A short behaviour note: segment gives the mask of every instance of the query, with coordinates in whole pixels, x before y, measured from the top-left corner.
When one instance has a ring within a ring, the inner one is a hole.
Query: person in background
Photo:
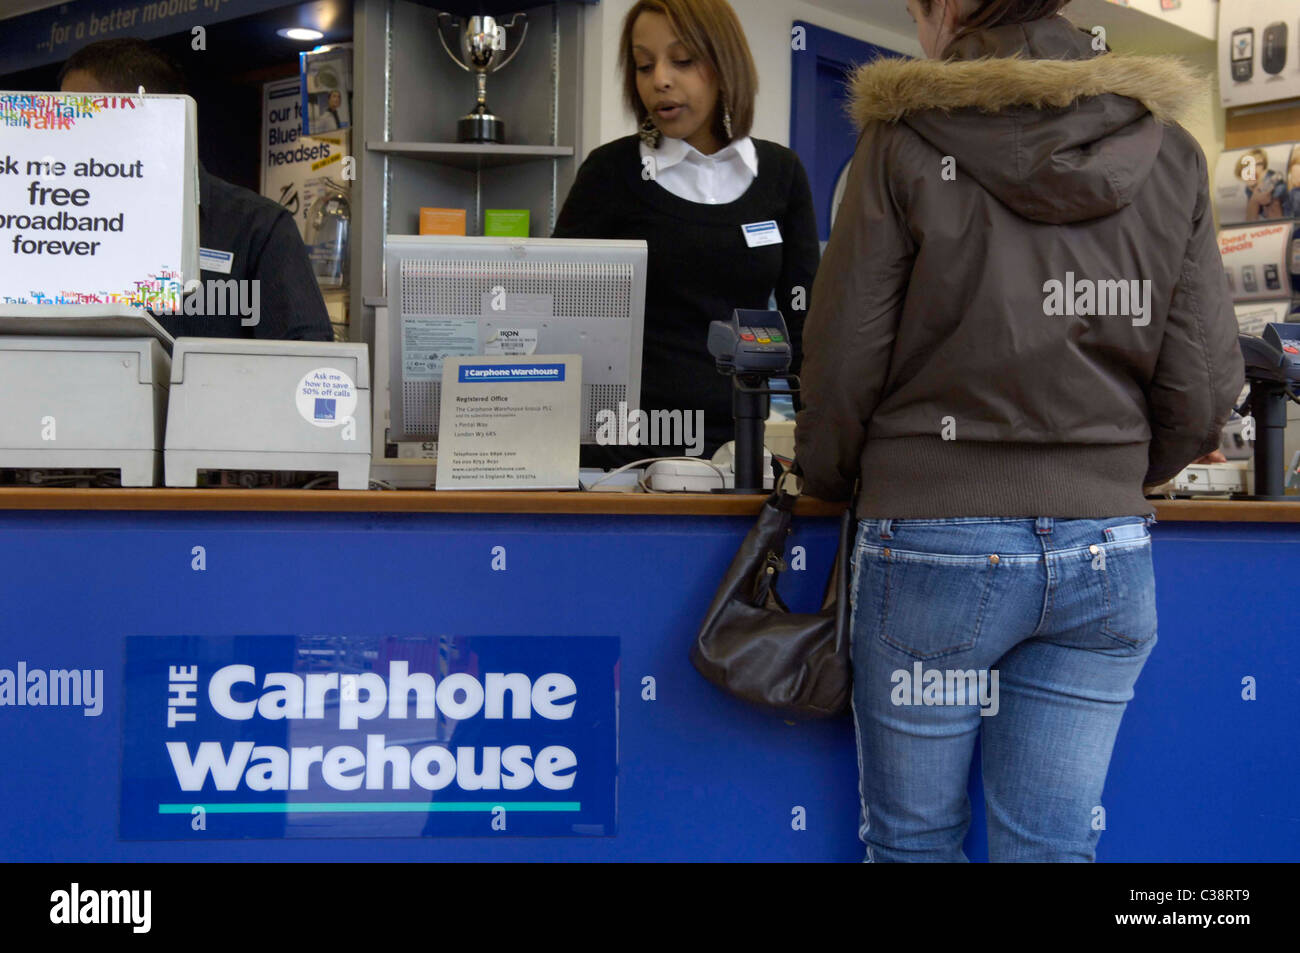
[[[1215,449],[1245,378],[1235,316],[1217,245],[1205,155],[1174,117],[1203,88],[1195,73],[1174,61],[1098,52],[1091,36],[1057,14],[1066,0],[908,0],[927,60],[881,60],[861,68],[852,82],[852,110],[861,130],[844,197],[819,271],[804,332],[804,406],[796,422],[796,453],[809,495],[843,501],[860,480],[852,574],[853,703],[860,763],[860,832],[869,861],[961,861],[970,818],[967,784],[976,739],[981,745],[989,856],[992,861],[1093,861],[1100,832],[1097,813],[1120,720],[1158,636],[1149,528],[1153,509],[1142,493]]]
[[[199,242],[202,249],[231,254],[229,272],[201,270],[205,289],[208,281],[259,281],[257,323],[245,325],[241,314],[215,315],[162,312],[155,317],[172,336],[239,337],[333,341],[333,331],[305,246],[290,213],[275,202],[210,174],[199,164]],[[179,68],[143,40],[124,38],[92,42],[69,57],[59,73],[60,90],[65,92],[133,94],[142,87],[148,93],[181,94],[187,91]]]
[[[640,408],[703,412],[705,457],[733,437],[731,381],[718,373],[706,347],[710,321],[729,319],[734,309],[766,309],[773,294],[787,324],[794,362],[790,373],[798,373],[803,319],[820,253],[808,179],[798,157],[786,147],[750,137],[758,77],[748,45],[735,13],[725,0],[638,0],[624,18],[619,49],[625,103],[639,125],[639,132],[596,148],[580,168],[552,233],[558,238],[641,239],[649,244]],[[632,448],[584,455],[588,463],[618,464],[645,457],[683,453],[683,447]],[[766,224],[772,243],[759,243],[743,226]]]

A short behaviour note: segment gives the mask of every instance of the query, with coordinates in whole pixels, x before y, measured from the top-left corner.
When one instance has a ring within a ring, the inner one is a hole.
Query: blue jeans
[[[862,809],[860,831],[870,861],[966,861],[961,847],[971,819],[967,785],[976,736],[980,738],[990,861],[1092,861],[1104,821],[1101,797],[1115,738],[1135,682],[1157,638],[1149,527],[1154,517],[1135,516],[1090,520],[971,518],[861,521],[853,556],[852,607],[853,708],[857,735]]]

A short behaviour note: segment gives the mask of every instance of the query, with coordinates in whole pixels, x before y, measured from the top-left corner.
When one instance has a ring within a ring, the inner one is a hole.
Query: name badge
[[[773,220],[742,225],[742,231],[747,244],[751,248],[782,243],[782,238],[777,223]]]
[[[231,274],[233,259],[233,252],[215,250],[201,247],[199,251],[200,270],[227,274]]]

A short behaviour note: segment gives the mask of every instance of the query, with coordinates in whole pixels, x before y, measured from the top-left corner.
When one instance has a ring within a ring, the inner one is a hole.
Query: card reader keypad
[[[781,350],[785,345],[785,338],[779,331],[766,327],[741,326],[739,337],[750,350],[754,350],[771,352]]]

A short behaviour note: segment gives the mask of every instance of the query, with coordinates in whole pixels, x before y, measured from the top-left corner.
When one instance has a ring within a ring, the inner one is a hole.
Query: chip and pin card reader
[[[1255,425],[1254,492],[1247,499],[1297,502],[1296,497],[1285,496],[1286,472],[1284,436],[1287,424],[1287,401],[1300,402],[1294,386],[1300,382],[1300,325],[1289,323],[1268,323],[1260,336],[1239,335],[1239,344],[1244,358],[1246,378],[1250,386],[1249,406]]]
[[[49,482],[50,471],[118,471],[122,487],[156,486],[160,475],[173,339],[146,311],[123,304],[4,304],[0,306],[0,468],[26,473],[26,483]]]
[[[728,321],[711,321],[707,345],[718,372],[732,377],[732,403],[735,428],[734,463],[735,480],[730,492],[745,493],[760,493],[764,491],[766,468],[763,461],[765,422],[770,412],[770,378],[787,374],[792,360],[792,350],[786,325],[780,312],[772,310],[735,309]]]
[[[164,456],[166,486],[194,487],[200,470],[281,471],[321,471],[337,473],[339,489],[368,489],[371,454],[371,400],[368,352],[366,344],[252,339],[180,338],[176,341],[171,368],[171,381]]]
[[[754,375],[763,377],[782,374],[789,369],[792,354],[785,323],[779,311],[735,309],[729,321],[711,321],[708,338],[708,351],[715,358],[719,371],[744,376]]]

